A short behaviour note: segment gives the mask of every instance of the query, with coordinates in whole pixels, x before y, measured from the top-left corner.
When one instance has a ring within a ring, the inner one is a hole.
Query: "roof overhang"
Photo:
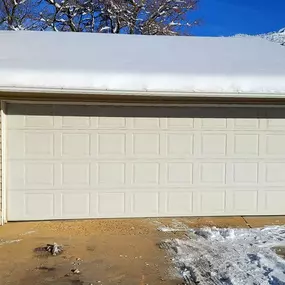
[[[204,103],[211,104],[228,104],[232,103],[249,104],[262,104],[266,103],[273,104],[285,104],[285,93],[276,94],[244,93],[214,93],[184,92],[151,92],[145,91],[143,92],[118,90],[114,91],[106,90],[94,90],[58,89],[42,89],[20,88],[0,88],[0,99],[8,101],[31,101],[78,102],[116,103],[124,104],[129,103],[142,103],[185,104]]]

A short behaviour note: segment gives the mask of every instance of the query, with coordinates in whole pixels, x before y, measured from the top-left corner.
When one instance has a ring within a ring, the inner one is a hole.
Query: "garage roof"
[[[39,91],[85,93],[100,93],[104,92],[136,94],[157,94],[183,96],[205,94],[209,95],[213,94],[223,96],[246,96],[264,96],[271,95],[285,96],[285,47],[256,37],[214,37],[181,37],[122,35],[78,33],[69,33],[13,31],[1,31],[0,36],[0,91]]]

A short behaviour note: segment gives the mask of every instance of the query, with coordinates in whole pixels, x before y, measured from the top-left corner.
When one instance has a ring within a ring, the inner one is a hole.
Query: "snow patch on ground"
[[[0,239],[0,246],[7,244],[17,243],[21,241],[22,241],[22,239],[10,240],[4,240]]]
[[[33,234],[36,232],[34,231],[28,231],[19,235],[22,236]]]
[[[166,226],[161,223],[158,222],[155,224],[159,225],[158,230],[162,232],[184,232],[189,230],[189,227],[181,222],[176,220],[177,219],[173,219],[170,226]]]
[[[214,284],[227,285],[285,285],[285,261],[274,252],[273,247],[285,246],[285,227],[275,227],[277,226],[260,229],[219,229],[215,228],[189,229],[185,238],[165,241],[166,247],[173,256],[173,260],[183,278],[187,284],[197,284],[210,285]],[[168,227],[168,232],[172,229]]]

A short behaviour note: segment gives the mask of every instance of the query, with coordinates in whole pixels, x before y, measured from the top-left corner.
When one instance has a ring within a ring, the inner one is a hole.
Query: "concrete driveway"
[[[67,221],[19,223],[9,223],[0,229],[0,284],[43,285],[72,285],[111,284],[138,285],[155,284],[172,285],[183,284],[180,277],[175,278],[170,258],[163,249],[158,246],[162,240],[180,235],[184,232],[162,232],[157,230],[158,226],[176,223],[186,224],[191,227],[213,226],[224,227],[236,227],[261,226],[267,224],[285,224],[285,219],[281,217],[250,219],[245,220],[242,216],[236,218],[221,218],[211,219],[207,218],[193,219],[152,219]],[[34,251],[34,249],[55,242],[64,246],[64,253],[54,256],[44,251]]]

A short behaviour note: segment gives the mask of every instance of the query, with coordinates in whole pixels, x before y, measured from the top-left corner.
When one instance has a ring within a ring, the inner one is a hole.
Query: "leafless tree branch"
[[[196,8],[199,0],[98,0],[0,0],[0,28],[14,30],[23,29],[84,32],[117,33],[143,34],[154,35],[176,35],[185,34],[190,35],[192,26],[197,25],[198,21],[192,21],[187,20],[189,13]]]

